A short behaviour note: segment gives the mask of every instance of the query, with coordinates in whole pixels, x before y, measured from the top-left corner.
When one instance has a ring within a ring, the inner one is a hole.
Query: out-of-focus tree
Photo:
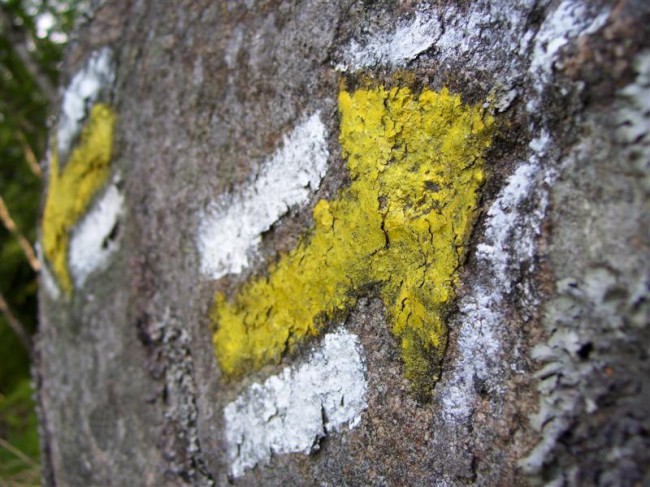
[[[0,0],[0,483],[27,484],[38,482],[38,442],[29,373],[30,337],[36,329],[36,297],[38,262],[33,251],[41,187],[41,160],[46,152],[48,115],[56,98],[57,75],[63,49],[83,1],[37,0]]]

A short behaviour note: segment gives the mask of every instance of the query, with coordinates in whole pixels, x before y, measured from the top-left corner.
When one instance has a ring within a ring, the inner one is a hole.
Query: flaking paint
[[[306,362],[284,368],[280,374],[271,376],[263,383],[254,383],[224,408],[226,446],[233,476],[239,477],[247,470],[260,463],[268,463],[272,456],[293,453],[309,454],[319,449],[322,438],[346,426],[352,430],[361,420],[361,414],[367,408],[366,396],[367,388],[363,350],[356,336],[341,329],[324,336],[321,345],[312,351]]]
[[[51,266],[58,283],[67,295],[71,295],[73,288],[68,262],[70,232],[74,226],[85,213],[89,204],[108,179],[113,148],[113,133],[116,116],[108,104],[98,103],[92,107],[89,119],[82,131],[79,143],[73,149],[63,170],[60,169],[58,150],[52,150],[49,181],[42,225],[42,242],[44,254]]]
[[[439,93],[426,89],[417,94],[406,88],[374,87],[351,92],[342,90],[338,99],[341,118],[340,140],[352,183],[332,200],[320,200],[313,209],[314,226],[302,239],[296,248],[268,267],[268,276],[247,281],[231,299],[219,293],[211,316],[217,327],[214,337],[215,352],[226,377],[237,377],[275,361],[308,336],[318,334],[325,322],[347,312],[367,287],[378,286],[388,312],[393,333],[400,341],[406,377],[413,381],[416,391],[426,397],[439,376],[440,363],[447,341],[446,317],[465,252],[465,245],[471,231],[483,176],[483,156],[490,143],[492,119],[482,108],[464,105],[459,97],[444,89]]]

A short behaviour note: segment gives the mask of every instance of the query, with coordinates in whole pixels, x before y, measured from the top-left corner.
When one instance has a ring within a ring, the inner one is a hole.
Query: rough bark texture
[[[650,148],[650,9],[645,1],[608,1],[374,2],[350,1],[150,2],[134,0],[101,3],[70,46],[65,67],[68,81],[85,66],[92,53],[109,46],[114,60],[114,82],[96,99],[111,105],[117,114],[111,168],[114,183],[124,197],[123,210],[105,243],[116,246],[108,265],[102,265],[67,297],[51,282],[41,290],[41,318],[34,374],[38,389],[46,485],[457,485],[650,485],[649,236]],[[275,454],[239,475],[232,475],[233,450],[225,434],[224,409],[249,386],[308,359],[321,338],[304,341],[276,363],[234,381],[223,380],[214,351],[210,313],[218,290],[231,297],[241,284],[266,272],[268,264],[293,248],[312,223],[312,210],[319,200],[332,198],[351,183],[339,141],[338,96],[343,79],[348,88],[369,84],[439,91],[445,87],[472,105],[484,103],[495,119],[496,133],[485,159],[486,180],[453,307],[448,316],[449,336],[441,377],[429,402],[418,401],[404,375],[399,346],[387,323],[386,310],[375,288],[364,289],[352,310],[324,326],[329,332],[341,325],[357,336],[364,356],[367,406],[355,427],[327,431],[310,453]],[[202,273],[197,235],[206,208],[221,195],[231,195],[254,180],[262,164],[288,142],[283,138],[302,120],[318,111],[326,130],[327,172],[306,203],[290,206],[261,236],[261,242],[244,272],[215,280]]]

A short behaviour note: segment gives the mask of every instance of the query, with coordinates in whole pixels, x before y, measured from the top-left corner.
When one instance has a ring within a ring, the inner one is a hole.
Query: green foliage
[[[46,122],[49,101],[40,90],[36,81],[29,71],[19,53],[21,48],[29,48],[29,41],[35,37],[36,31],[35,20],[27,14],[27,8],[18,1],[2,2],[2,20],[0,36],[0,193],[17,227],[30,241],[34,241],[41,183],[27,164],[25,149],[29,147],[38,159],[42,154],[46,143]],[[33,333],[36,322],[36,278],[17,241],[4,227],[0,225],[0,290],[18,319]],[[17,383],[29,376],[28,356],[7,325],[3,315],[0,319],[0,355],[3,359],[0,369],[0,394],[9,394]],[[44,55],[39,55],[41,64],[56,66],[61,57],[47,45],[46,52],[51,52],[50,59]],[[48,44],[37,41],[32,47],[35,53]],[[44,74],[51,84],[50,75]]]
[[[10,479],[14,485],[33,485],[39,483],[39,470],[38,465],[39,445],[36,416],[34,412],[34,405],[31,398],[32,391],[28,380],[22,379],[8,396],[0,396],[0,479]]]
[[[47,120],[51,111],[63,48],[77,15],[88,0],[0,0],[0,194],[17,228],[31,243],[35,242],[42,184],[37,161],[43,159],[47,144]],[[38,482],[38,442],[36,422],[29,384],[29,355],[8,325],[5,317],[0,314],[0,484],[31,485]],[[16,317],[30,333],[35,333],[37,322],[37,276],[30,266],[17,239],[0,222],[0,291]]]

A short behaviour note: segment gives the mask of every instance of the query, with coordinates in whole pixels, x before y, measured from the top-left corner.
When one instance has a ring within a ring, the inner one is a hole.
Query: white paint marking
[[[606,9],[593,19],[588,14],[586,5],[583,1],[565,0],[545,20],[535,38],[532,60],[530,70],[545,77],[547,82],[552,71],[553,65],[558,56],[560,49],[579,36],[593,33],[603,26],[609,15],[609,9]]]
[[[101,196],[73,230],[70,237],[69,256],[69,267],[76,288],[82,288],[89,275],[99,269],[105,269],[109,263],[109,259],[118,246],[117,242],[109,237],[117,224],[123,212],[124,197],[114,184],[110,184]]]
[[[226,438],[232,476],[238,477],[259,463],[267,464],[272,455],[295,453],[309,454],[319,449],[319,440],[332,431],[336,431],[346,424],[350,430],[360,422],[362,411],[367,408],[366,397],[367,388],[364,360],[357,336],[342,330],[324,336],[322,348],[313,351],[307,363],[286,368],[279,374],[271,377],[262,384],[254,384],[225,408]]]
[[[112,60],[112,52],[108,47],[100,50],[93,52],[85,67],[74,76],[63,96],[60,118],[58,123],[57,140],[59,155],[62,160],[66,159],[74,140],[80,132],[92,106],[97,100],[102,90],[112,84],[114,80],[114,70]]]
[[[610,14],[610,9],[606,8],[597,16],[590,15],[586,2],[574,0],[565,0],[546,18],[536,35],[533,47],[532,59],[529,72],[534,80],[534,88],[539,94],[553,78],[553,69],[561,49],[574,40],[583,35],[588,35],[595,32],[604,25]],[[539,99],[532,98],[527,108],[531,112],[538,110]]]
[[[383,65],[381,66],[397,67],[402,66],[432,46],[441,33],[440,23],[436,19],[423,12],[416,12],[415,17],[409,22],[402,21],[395,31],[391,33],[377,33],[361,44],[353,39],[344,53],[344,61],[336,67],[342,71],[363,69]]]
[[[458,61],[462,57],[463,66],[490,71],[507,69],[498,53],[518,48],[524,33],[530,0],[513,1],[512,8],[505,11],[492,7],[489,2],[474,2],[464,7],[462,11],[452,5],[441,8],[429,7],[425,10],[416,10],[415,17],[409,22],[401,21],[394,32],[382,32],[374,33],[359,41],[353,40],[338,54],[343,61],[336,66],[339,71],[355,71],[381,66],[392,68],[404,66],[430,48],[438,66],[447,66]],[[493,29],[494,24],[501,27],[497,30]],[[484,49],[487,44],[489,50]]]
[[[283,146],[271,159],[264,163],[256,179],[249,185],[242,188],[235,194],[222,197],[215,202],[201,215],[198,233],[198,246],[201,258],[201,271],[215,280],[227,275],[241,273],[249,264],[249,257],[261,242],[261,235],[283,216],[292,206],[305,204],[313,191],[317,190],[326,171],[328,155],[325,127],[316,113],[297,126],[289,135],[285,136]]]
[[[542,171],[539,161],[550,141],[548,134],[544,133],[529,144],[533,154],[530,160],[517,169],[490,208],[483,243],[478,245],[477,254],[482,272],[470,291],[459,303],[461,323],[458,340],[459,357],[448,380],[443,383],[440,394],[444,417],[449,421],[465,421],[472,414],[476,395],[475,381],[479,380],[493,392],[501,392],[500,373],[504,366],[500,358],[502,337],[507,321],[503,307],[504,297],[510,293],[522,263],[533,264],[535,255],[535,243],[546,209],[548,196],[539,186],[553,176]],[[536,194],[541,194],[534,211],[528,211],[522,206]]]

